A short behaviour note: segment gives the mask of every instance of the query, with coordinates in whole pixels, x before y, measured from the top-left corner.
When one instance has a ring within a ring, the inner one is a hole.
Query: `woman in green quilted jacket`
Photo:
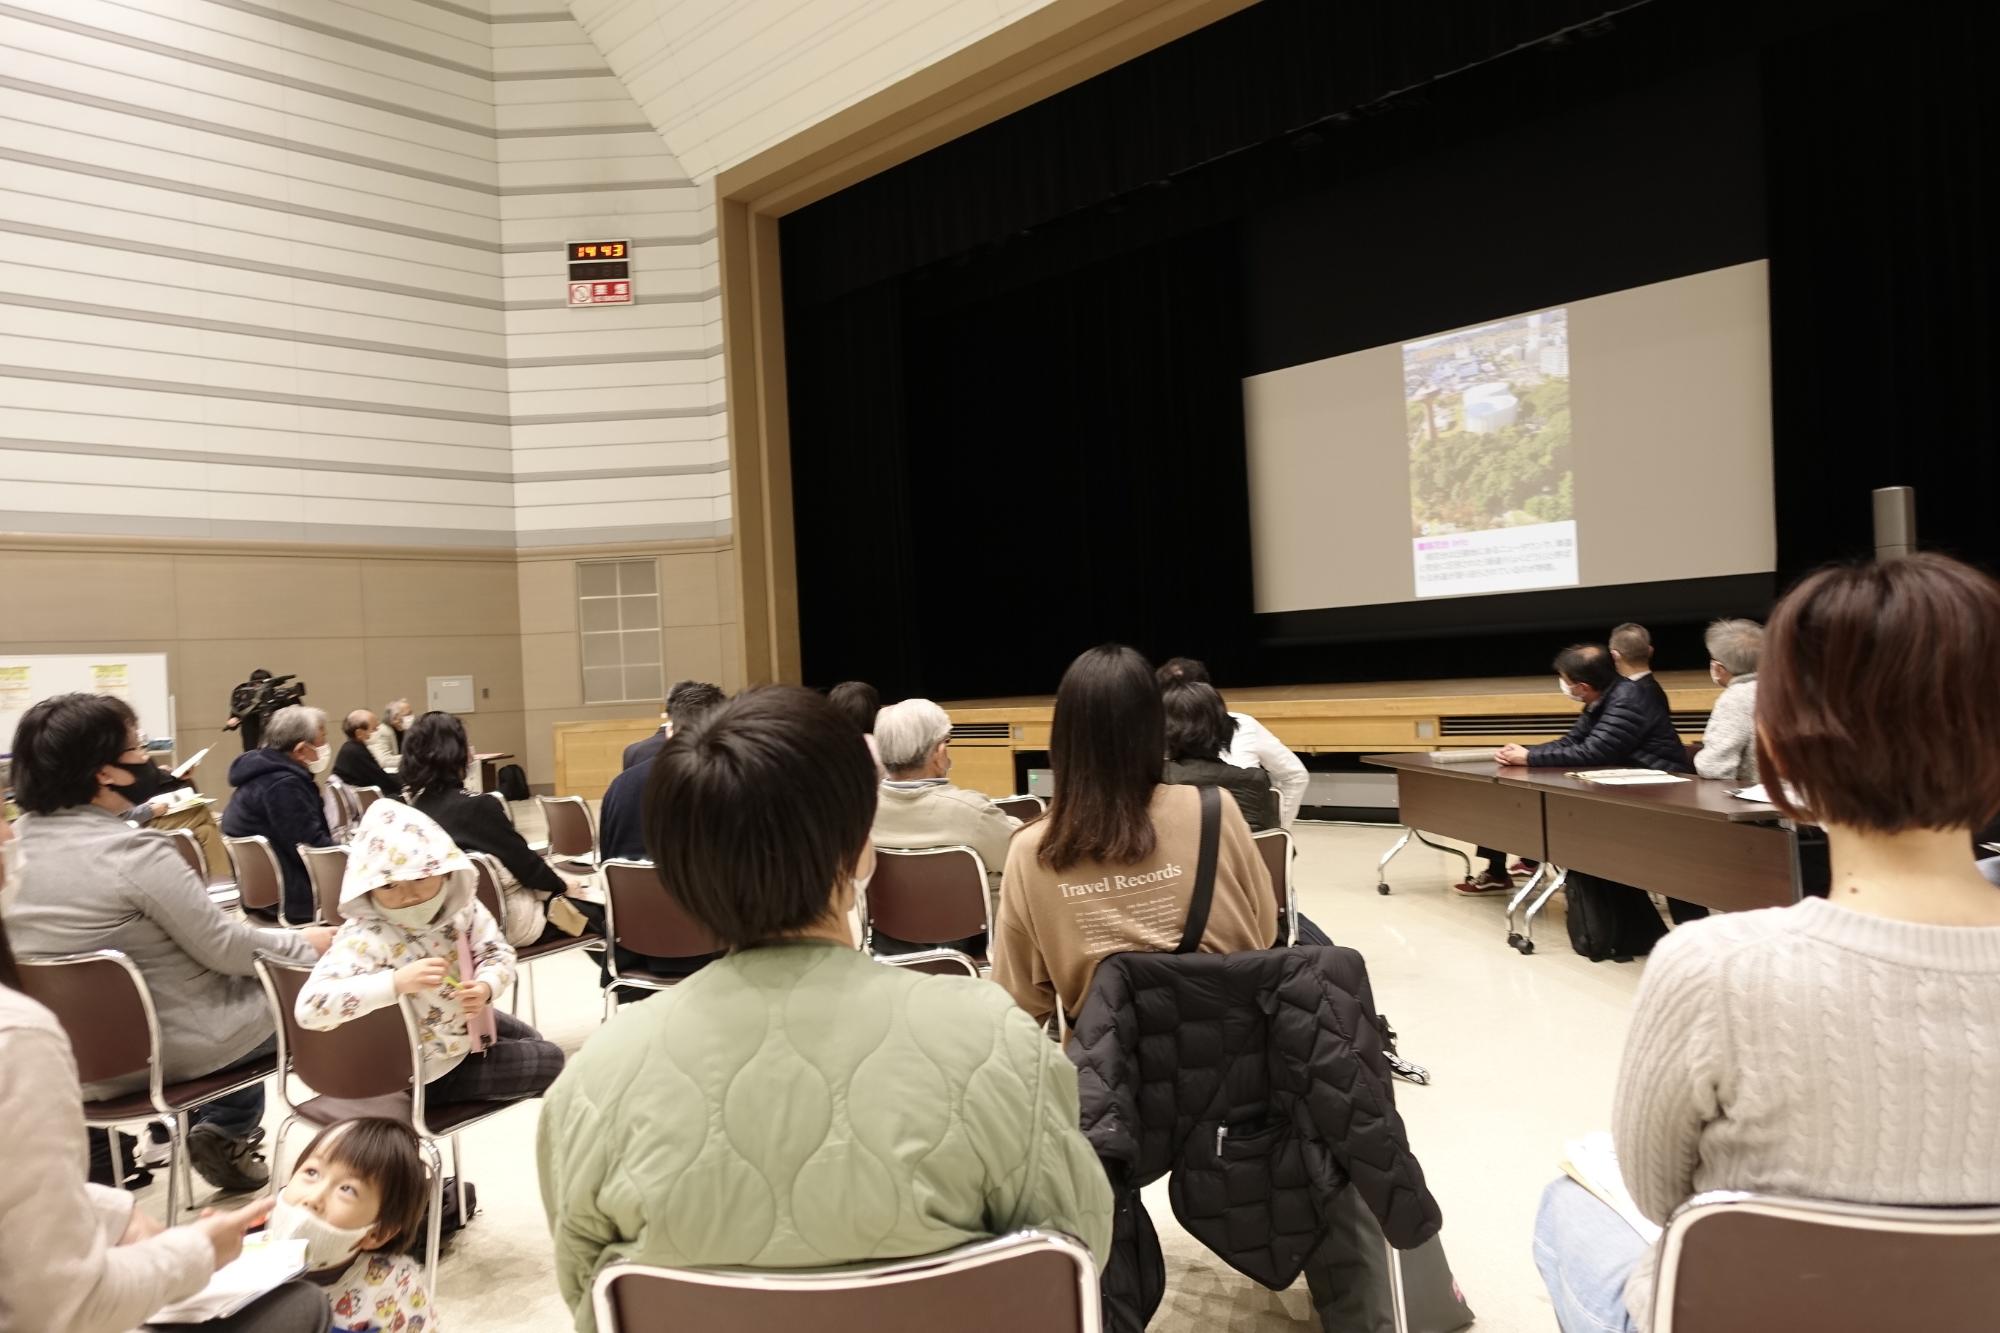
[[[667,743],[646,791],[646,842],[664,886],[731,951],[649,1004],[629,1006],[592,1038],[548,1093],[538,1132],[541,1185],[555,1243],[559,1282],[579,1329],[593,1329],[589,1289],[599,1267],[619,1259],[678,1266],[813,1267],[924,1254],[1029,1226],[1070,1232],[1104,1259],[1111,1235],[1111,1189],[1079,1129],[1074,1067],[1002,990],[991,983],[882,966],[855,948],[848,914],[875,865],[869,836],[877,797],[875,764],[853,728],[813,691],[779,686],[749,690]]]

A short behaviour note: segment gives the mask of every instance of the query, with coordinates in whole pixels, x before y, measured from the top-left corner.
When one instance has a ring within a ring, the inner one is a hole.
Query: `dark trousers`
[[[534,1028],[505,1012],[495,1009],[497,1041],[483,1053],[468,1054],[453,1070],[426,1083],[425,1096],[428,1104],[518,1100],[541,1095],[562,1071],[565,1057],[558,1046],[543,1039]]]

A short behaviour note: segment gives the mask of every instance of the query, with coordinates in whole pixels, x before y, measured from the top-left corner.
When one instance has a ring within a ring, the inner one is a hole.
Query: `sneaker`
[[[155,1121],[148,1125],[145,1135],[140,1139],[135,1158],[136,1165],[146,1168],[163,1168],[169,1163],[171,1156],[171,1135],[164,1121]]]
[[[269,1169],[259,1148],[265,1132],[260,1128],[241,1138],[232,1137],[212,1125],[203,1124],[192,1127],[186,1139],[190,1165],[210,1184],[225,1193],[248,1193],[266,1188],[270,1180]]]
[[[1506,892],[1513,892],[1515,887],[1510,878],[1488,870],[1483,872],[1473,881],[1460,883],[1454,886],[1463,894],[1472,895]]]
[[[1517,860],[1508,867],[1509,874],[1518,877],[1525,877],[1533,875],[1538,867],[1523,861]]]

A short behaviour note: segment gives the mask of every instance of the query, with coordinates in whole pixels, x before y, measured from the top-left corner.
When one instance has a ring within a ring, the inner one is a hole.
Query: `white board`
[[[173,701],[168,689],[168,659],[165,653],[120,653],[44,655],[12,655],[0,650],[0,753],[11,752],[14,732],[22,714],[38,701],[66,692],[109,693],[124,699],[138,716],[142,737],[173,738],[174,730]]]

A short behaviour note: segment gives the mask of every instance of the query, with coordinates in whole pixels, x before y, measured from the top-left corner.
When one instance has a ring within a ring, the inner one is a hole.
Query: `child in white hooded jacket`
[[[411,995],[419,1019],[426,1103],[521,1099],[541,1094],[563,1069],[563,1053],[528,1025],[494,1008],[494,1001],[513,981],[516,955],[493,918],[476,899],[476,872],[466,856],[431,818],[398,801],[377,801],[366,811],[351,845],[339,902],[345,921],[300,994],[294,1012],[302,1027],[325,1031]],[[483,1030],[490,1021],[494,1038],[488,1044]]]

